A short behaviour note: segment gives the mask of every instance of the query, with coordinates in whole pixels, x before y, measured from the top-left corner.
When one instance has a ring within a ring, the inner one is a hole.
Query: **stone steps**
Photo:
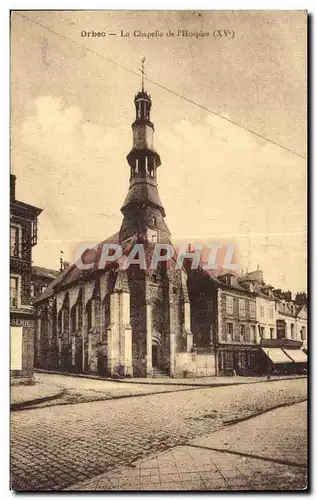
[[[152,378],[170,378],[167,374],[158,368],[153,368],[153,371]]]

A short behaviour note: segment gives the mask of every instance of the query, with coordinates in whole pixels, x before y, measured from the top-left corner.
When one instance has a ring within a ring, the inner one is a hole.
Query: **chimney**
[[[15,190],[16,180],[16,176],[12,174],[10,174],[10,201],[15,201]]]

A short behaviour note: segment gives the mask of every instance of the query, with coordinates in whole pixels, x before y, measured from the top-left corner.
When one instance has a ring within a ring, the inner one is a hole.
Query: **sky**
[[[32,22],[13,12],[11,18],[11,170],[17,177],[17,199],[40,207],[38,244],[33,250],[33,264],[58,269],[61,249],[65,260],[73,261],[76,250],[84,241],[98,242],[119,230],[122,218],[120,210],[128,189],[129,169],[125,158],[132,146],[132,124],[135,115],[133,99],[140,86],[140,77],[112,63],[109,59],[138,73],[142,56],[146,58],[146,73],[150,79],[212,111],[207,111],[149,82],[144,84],[152,99],[151,117],[155,127],[154,143],[162,161],[158,174],[159,192],[166,211],[166,220],[174,241],[235,243],[242,268],[255,269],[258,264],[263,271],[265,281],[279,288],[301,291],[306,289],[306,180],[307,161],[224,120],[228,118],[306,157],[306,14],[302,11],[165,11],[160,12],[70,11],[22,11]],[[205,38],[167,37],[166,32],[181,29],[212,34]],[[133,36],[134,30],[145,32],[162,31],[164,37],[150,38]],[[214,30],[234,31],[234,38],[213,37]],[[106,32],[106,37],[82,37],[82,31]],[[131,36],[120,37],[121,30]]]

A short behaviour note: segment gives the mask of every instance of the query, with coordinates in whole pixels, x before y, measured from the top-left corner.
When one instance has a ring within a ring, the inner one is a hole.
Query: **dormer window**
[[[153,217],[152,220],[152,224],[155,228],[156,226],[156,217]]]
[[[233,276],[230,275],[226,277],[226,283],[231,286],[233,285]]]

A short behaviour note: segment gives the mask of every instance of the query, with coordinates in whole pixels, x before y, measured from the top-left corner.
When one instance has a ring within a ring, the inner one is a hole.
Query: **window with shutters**
[[[256,342],[256,327],[255,325],[251,325],[251,340],[252,342]]]
[[[233,297],[229,296],[226,297],[227,313],[229,314],[233,314]]]
[[[228,341],[232,341],[233,337],[233,323],[228,322],[227,325],[227,329],[226,334],[227,332],[227,336],[226,340]]]
[[[245,317],[245,299],[239,299],[239,316],[241,317]]]
[[[246,326],[243,324],[241,324],[240,327],[240,341],[244,342],[246,339]]]
[[[250,342],[251,341],[250,334],[250,325],[248,324],[246,325],[245,336],[245,340],[246,342]]]
[[[251,318],[255,318],[256,316],[256,307],[255,302],[251,301],[250,304],[250,316]]]
[[[295,339],[295,326],[292,322],[291,327],[291,339]]]

